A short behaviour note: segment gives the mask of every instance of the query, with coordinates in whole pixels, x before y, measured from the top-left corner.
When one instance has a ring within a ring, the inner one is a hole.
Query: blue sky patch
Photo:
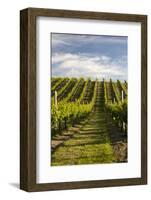
[[[52,66],[52,76],[73,77],[84,77],[86,78],[90,77],[93,79],[99,78],[97,79],[102,80],[104,77],[107,81],[111,78],[114,80],[128,80],[128,60],[127,56],[128,46],[128,36],[117,36],[87,35],[71,34],[51,33],[51,50],[52,62],[51,60]]]

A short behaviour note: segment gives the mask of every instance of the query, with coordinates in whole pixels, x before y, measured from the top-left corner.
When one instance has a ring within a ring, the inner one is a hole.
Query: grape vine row
[[[82,120],[86,118],[93,110],[95,103],[97,95],[97,86],[99,82],[98,80],[92,81],[90,78],[86,80],[83,78],[78,79],[76,78],[60,78],[53,86],[51,92],[52,98],[57,90],[57,106],[55,103],[53,98],[51,102],[51,116],[52,136],[61,131],[68,128],[69,126],[73,126],[78,123]],[[103,80],[102,83],[103,90],[102,94],[104,97],[104,109],[108,116],[111,116],[112,120],[114,121],[116,125],[126,132],[127,128],[127,82],[122,83],[121,81],[114,82],[110,78],[110,81]],[[54,82],[56,78],[53,78],[53,82]],[[122,91],[123,93],[123,99],[122,99]]]

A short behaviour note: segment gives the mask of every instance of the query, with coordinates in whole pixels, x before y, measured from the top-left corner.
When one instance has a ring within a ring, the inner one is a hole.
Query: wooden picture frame
[[[20,189],[31,192],[36,191],[59,190],[70,189],[93,188],[97,188],[101,187],[135,185],[140,185],[147,184],[147,15],[122,14],[114,13],[93,12],[83,11],[61,10],[50,9],[28,8],[20,11],[20,17]],[[36,18],[40,16],[49,17],[55,17],[75,19],[102,20],[106,21],[137,22],[141,22],[141,178],[112,179],[110,180],[94,180],[84,181],[70,182],[48,183],[36,183],[36,80],[37,82],[36,73]]]

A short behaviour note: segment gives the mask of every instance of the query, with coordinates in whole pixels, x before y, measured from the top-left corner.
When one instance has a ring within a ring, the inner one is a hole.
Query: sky
[[[128,60],[127,56],[128,40],[127,36],[115,36],[93,35],[66,34],[60,33],[51,33],[51,52],[52,76],[59,77],[57,76],[66,77],[82,77],[86,78],[90,77],[94,79],[98,78],[100,80],[104,79],[109,80],[110,78],[113,80],[121,80],[123,81],[128,79]]]

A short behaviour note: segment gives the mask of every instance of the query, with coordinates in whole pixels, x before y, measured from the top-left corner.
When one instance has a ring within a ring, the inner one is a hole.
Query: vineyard
[[[127,82],[122,82],[119,80],[115,81],[109,80],[111,81],[101,80],[103,81],[80,78],[54,78],[53,76],[51,83],[51,149],[52,147],[51,166],[62,165],[85,164],[99,163],[127,162],[127,102],[128,94],[127,90],[128,86]]]

